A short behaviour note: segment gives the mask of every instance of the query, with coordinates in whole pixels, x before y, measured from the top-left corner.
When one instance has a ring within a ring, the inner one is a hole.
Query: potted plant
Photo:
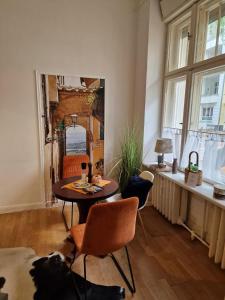
[[[141,171],[142,159],[142,151],[141,144],[138,139],[137,136],[138,136],[136,131],[135,128],[130,128],[132,129],[127,129],[127,130],[124,136],[123,141],[121,144],[121,152],[119,157],[117,161],[111,171],[116,170],[116,173],[120,188],[120,191],[123,192],[125,188],[126,187],[130,177],[135,175],[139,175]]]

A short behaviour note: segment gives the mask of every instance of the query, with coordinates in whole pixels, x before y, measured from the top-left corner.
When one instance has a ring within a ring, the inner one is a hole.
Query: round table
[[[92,194],[83,194],[66,188],[62,189],[63,186],[67,184],[80,179],[80,177],[72,177],[64,179],[57,182],[53,185],[53,193],[55,196],[57,198],[64,201],[62,213],[65,225],[67,230],[69,230],[64,213],[65,202],[72,202],[71,227],[73,222],[73,203],[77,203],[78,208],[79,212],[79,224],[85,223],[87,218],[88,212],[91,206],[97,202],[97,201],[106,199],[113,195],[117,192],[119,188],[118,184],[115,180],[107,178],[108,177],[103,177],[104,180],[108,180],[111,182],[104,186],[102,191]]]

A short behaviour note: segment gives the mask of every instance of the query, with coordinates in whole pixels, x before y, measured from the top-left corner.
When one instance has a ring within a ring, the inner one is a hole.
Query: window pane
[[[169,29],[168,50],[168,69],[169,71],[181,68],[187,65],[188,59],[189,42],[190,22],[190,15],[183,17],[180,20],[170,24]]]
[[[221,54],[225,53],[225,4],[218,3],[219,1],[212,1],[211,0],[206,2],[199,7],[198,30],[198,34],[196,46],[196,61],[200,61],[202,60],[211,58]]]
[[[225,52],[225,4],[221,6],[221,15],[220,24],[219,41],[218,50],[218,54],[224,54]]]
[[[182,129],[183,115],[184,104],[185,94],[186,80],[185,76],[180,78],[172,79],[173,80],[168,80],[166,85],[165,106],[164,104],[165,109],[164,114],[164,127],[166,127]]]
[[[189,128],[187,139],[184,149],[181,165],[184,169],[188,164],[188,156],[191,151],[197,151],[199,155],[199,167],[203,172],[203,177],[212,181],[221,182],[225,183],[225,173],[223,169],[225,165],[225,87],[225,67],[221,67],[216,69],[205,72],[202,72],[194,75],[193,80],[192,104]]]
[[[225,70],[219,69],[221,70],[200,73],[195,75],[193,81],[194,86],[192,98],[192,105],[190,125],[190,129],[194,130],[215,131],[225,131],[225,74]]]
[[[165,155],[165,160],[172,163],[173,158],[177,158],[179,162],[180,157],[181,135],[182,131],[183,117],[184,103],[185,95],[186,81],[186,77],[176,78],[177,79],[168,80],[166,83],[166,88],[164,108],[164,112],[163,133],[163,137],[170,138],[173,140],[173,154]]]
[[[210,58],[216,55],[217,34],[218,25],[219,13],[219,8],[217,8],[208,13],[207,35],[206,40],[205,55],[205,59]]]
[[[187,140],[185,145],[182,159],[181,163],[181,167],[184,168],[188,166],[188,160],[190,151],[197,151],[199,155],[199,167],[203,172],[203,176],[204,178],[214,182],[218,182],[225,183],[225,144],[224,140],[225,138],[225,134],[221,133],[205,133],[189,130]],[[192,162],[195,163],[195,161]]]

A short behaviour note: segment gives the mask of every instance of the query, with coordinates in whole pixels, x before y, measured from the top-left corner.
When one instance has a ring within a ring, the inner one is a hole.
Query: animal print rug
[[[4,277],[6,281],[5,282],[2,291],[3,293],[7,293],[10,300],[76,300],[84,300],[85,298],[84,290],[86,284],[88,300],[120,300],[125,298],[125,290],[117,286],[108,286],[96,285],[88,281],[85,282],[84,278],[74,272],[70,272],[69,268],[64,261],[64,257],[61,253],[55,252],[46,257],[37,257],[33,249],[29,248],[6,248],[4,249],[0,249],[0,278]]]

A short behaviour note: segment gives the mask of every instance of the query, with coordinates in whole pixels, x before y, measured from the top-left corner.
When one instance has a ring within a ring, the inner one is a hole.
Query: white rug
[[[32,300],[35,290],[36,290],[29,272],[32,268],[32,262],[38,258],[35,253],[33,249],[20,247],[21,248],[6,248],[0,249],[0,277],[3,277],[7,280],[2,290],[3,293],[7,293],[9,300]]]

